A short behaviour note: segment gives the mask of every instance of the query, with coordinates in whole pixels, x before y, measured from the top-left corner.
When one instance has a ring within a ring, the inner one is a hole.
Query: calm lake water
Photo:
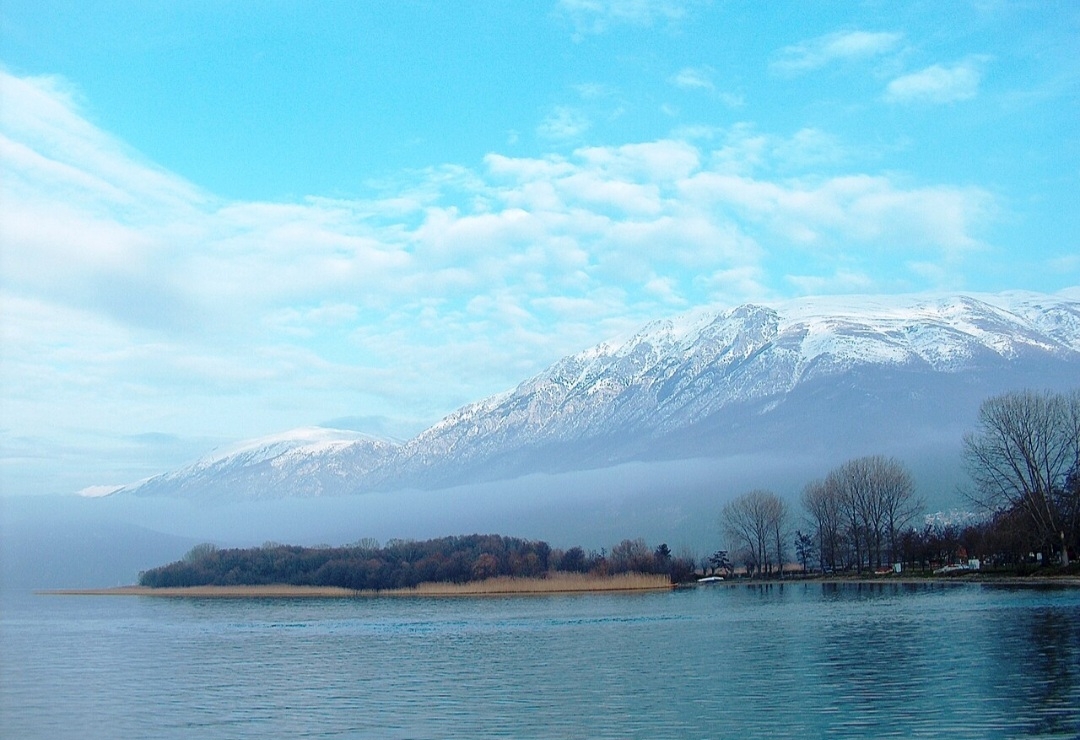
[[[500,598],[285,600],[233,600],[5,595],[0,608],[0,738],[611,738],[942,737],[959,738],[1080,737],[1080,590],[930,585],[843,586],[792,585],[707,587],[670,593]]]

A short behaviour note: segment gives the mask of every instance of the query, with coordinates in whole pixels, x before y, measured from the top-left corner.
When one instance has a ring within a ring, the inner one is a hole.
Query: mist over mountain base
[[[100,499],[59,496],[10,497],[0,503],[0,588],[7,590],[104,587],[134,583],[140,571],[178,559],[197,542],[212,542],[222,547],[248,547],[268,543],[344,545],[370,536],[384,543],[391,538],[422,539],[455,534],[496,533],[548,541],[554,547],[610,548],[623,539],[643,537],[652,547],[664,541],[676,552],[689,551],[699,556],[722,547],[718,514],[726,501],[752,488],[765,487],[779,492],[797,510],[799,493],[807,481],[825,474],[833,461],[807,456],[778,457],[748,454],[726,458],[630,463],[597,470],[554,474],[535,474],[516,479],[435,490],[409,490],[317,498],[209,502],[163,497],[114,496]],[[958,505],[956,487],[962,477],[952,450],[936,459],[932,450],[924,450],[921,464],[911,466],[919,489],[936,492],[927,498],[929,512]]]

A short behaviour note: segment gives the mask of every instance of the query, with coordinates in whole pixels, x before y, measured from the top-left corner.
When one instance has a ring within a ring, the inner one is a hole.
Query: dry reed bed
[[[130,586],[96,589],[66,589],[40,592],[49,595],[86,595],[176,597],[221,598],[294,598],[298,597],[337,598],[355,596],[358,592],[346,588],[282,585],[238,585],[236,586],[205,586],[152,588],[141,586]]]
[[[668,576],[630,573],[611,576],[594,576],[582,574],[561,574],[545,578],[523,578],[501,577],[461,584],[449,583],[424,583],[413,589],[402,589],[383,593],[395,595],[435,595],[440,596],[471,595],[542,594],[651,591],[671,589],[671,585]]]

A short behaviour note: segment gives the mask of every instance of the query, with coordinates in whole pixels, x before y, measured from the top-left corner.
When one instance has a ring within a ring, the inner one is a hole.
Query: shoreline
[[[962,576],[924,577],[870,578],[851,580],[840,578],[817,579],[821,583],[839,583],[879,584],[894,583],[903,585],[938,584],[1012,586],[1045,586],[1080,587],[1080,576],[1046,576],[964,575]]]
[[[657,592],[683,588],[712,588],[716,587],[794,585],[804,584],[873,586],[890,585],[970,585],[1080,588],[1080,576],[1017,576],[968,574],[960,576],[932,577],[905,576],[861,577],[830,576],[768,580],[735,579],[703,584],[692,582],[672,586],[665,576],[627,574],[616,576],[582,576],[562,575],[552,578],[497,578],[461,584],[429,582],[410,588],[383,590],[355,590],[339,587],[299,586],[286,584],[272,585],[202,586],[154,588],[134,585],[100,588],[34,590],[35,595],[70,596],[142,596],[164,598],[340,598],[548,595]]]
[[[67,596],[144,596],[162,598],[358,598],[391,597],[550,595],[611,593],[637,593],[669,590],[673,588],[666,576],[628,574],[616,576],[561,576],[553,578],[497,578],[461,584],[429,582],[410,588],[382,590],[355,590],[337,587],[301,586],[283,584],[277,585],[198,586],[154,588],[134,585],[104,588],[43,590],[33,592],[38,595]]]
[[[979,585],[1004,586],[1054,586],[1080,588],[1080,576],[1067,575],[1061,576],[1033,576],[985,575],[972,573],[963,575],[923,576],[826,576],[792,577],[781,579],[748,579],[738,578],[707,584],[711,586],[738,585],[779,585],[792,584],[853,585]]]

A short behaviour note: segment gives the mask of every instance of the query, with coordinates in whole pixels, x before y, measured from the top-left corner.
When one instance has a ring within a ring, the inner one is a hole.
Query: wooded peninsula
[[[548,543],[506,536],[473,534],[425,540],[391,540],[381,547],[371,539],[340,547],[306,547],[268,543],[256,548],[219,549],[209,543],[194,547],[182,560],[140,573],[138,585],[153,588],[170,588],[252,586],[289,586],[345,589],[349,591],[386,591],[416,588],[422,584],[469,584],[502,579],[559,579],[563,590],[580,590],[568,576],[591,576],[595,579],[617,576],[654,576],[646,581],[653,587],[666,582],[676,582],[694,579],[694,561],[673,556],[666,544],[650,550],[643,540],[625,540],[608,551],[588,552],[579,547],[553,549]]]

